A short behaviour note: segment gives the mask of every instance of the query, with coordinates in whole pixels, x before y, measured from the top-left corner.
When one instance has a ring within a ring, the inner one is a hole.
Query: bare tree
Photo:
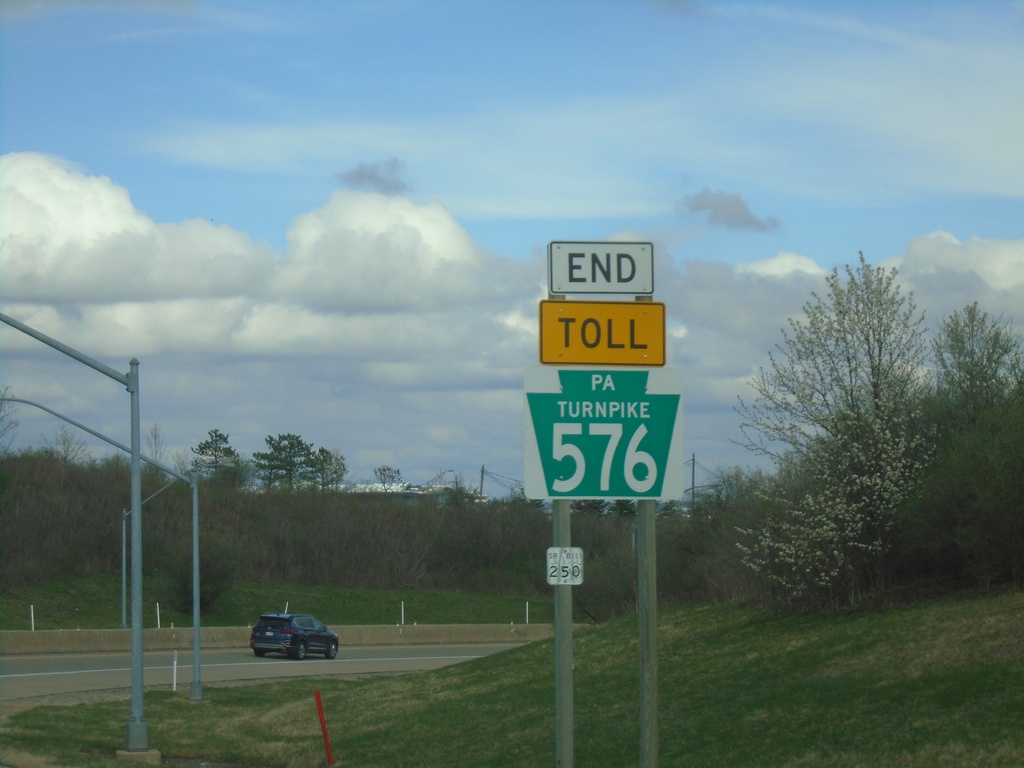
[[[180,474],[188,474],[192,472],[194,468],[187,451],[183,449],[175,452],[172,458],[174,466]]]
[[[56,431],[53,442],[46,441],[47,447],[64,465],[78,463],[89,457],[89,451],[87,445],[79,438],[76,430],[65,424],[61,424]]]
[[[383,465],[374,469],[374,475],[384,491],[389,492],[398,488],[402,481],[400,470],[387,465]]]
[[[7,452],[15,436],[19,423],[16,417],[16,409],[14,405],[8,398],[12,396],[9,391],[9,387],[5,384],[0,390],[0,454]]]
[[[146,440],[147,450],[148,457],[154,460],[162,463],[165,450],[163,439],[159,424],[153,423],[148,432]]]

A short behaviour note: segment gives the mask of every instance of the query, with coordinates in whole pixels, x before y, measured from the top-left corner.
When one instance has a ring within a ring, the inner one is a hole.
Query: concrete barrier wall
[[[342,645],[426,644],[515,642],[529,642],[553,638],[553,624],[493,624],[483,625],[467,624],[445,625],[415,624],[411,625],[377,626],[345,626],[335,627]]]
[[[342,646],[463,643],[530,642],[553,637],[553,624],[475,624],[441,625],[416,624],[381,626],[335,626]],[[128,652],[131,648],[131,629],[111,629],[104,630],[0,631],[0,655],[78,652]],[[192,628],[187,628],[143,629],[143,645],[145,650],[172,650],[192,647]],[[250,627],[201,627],[201,648],[248,648]]]

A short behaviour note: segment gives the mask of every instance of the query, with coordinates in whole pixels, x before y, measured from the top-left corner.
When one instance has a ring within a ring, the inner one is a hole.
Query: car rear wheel
[[[304,659],[306,654],[306,645],[304,641],[299,641],[294,648],[293,655],[295,659],[300,660]]]
[[[253,649],[254,655],[257,657],[264,657],[266,652],[265,650],[261,649]]]
[[[338,649],[338,645],[337,641],[330,640],[327,645],[324,654],[325,659],[335,659],[337,655]]]

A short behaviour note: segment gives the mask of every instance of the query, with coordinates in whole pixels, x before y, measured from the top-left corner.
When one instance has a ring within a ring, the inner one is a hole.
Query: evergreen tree
[[[208,432],[208,438],[191,449],[195,457],[192,462],[192,470],[204,478],[220,480],[230,479],[234,485],[241,485],[243,480],[241,469],[242,463],[241,458],[235,449],[229,444],[229,436],[218,429],[213,429]]]
[[[320,490],[324,492],[338,488],[344,480],[348,470],[344,456],[338,451],[321,447],[310,454],[310,475]]]
[[[313,445],[303,440],[299,435],[290,434],[281,434],[276,437],[267,436],[265,440],[269,450],[265,452],[254,452],[253,459],[255,473],[267,489],[282,486],[291,492],[298,485],[302,485],[310,479],[312,470]]]

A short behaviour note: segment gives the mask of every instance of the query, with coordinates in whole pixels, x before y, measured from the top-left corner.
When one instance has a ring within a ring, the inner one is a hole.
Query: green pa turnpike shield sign
[[[528,498],[674,499],[683,497],[684,463],[682,440],[682,372],[675,368],[631,368],[604,370],[539,366],[526,369],[524,421],[525,493]]]

